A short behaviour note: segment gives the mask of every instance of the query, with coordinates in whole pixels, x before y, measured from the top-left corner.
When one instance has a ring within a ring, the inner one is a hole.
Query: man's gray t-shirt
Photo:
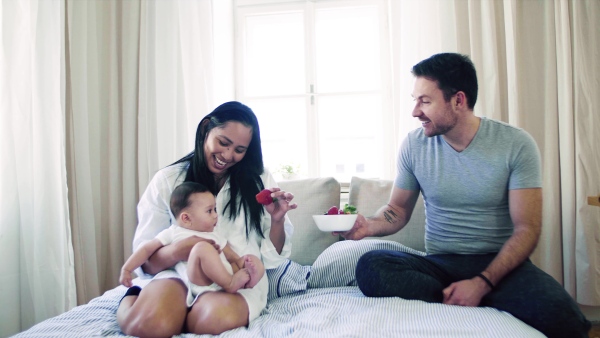
[[[422,128],[410,132],[401,147],[398,158],[398,174],[394,182],[397,187],[408,190],[420,190],[425,201],[426,219],[426,230],[425,241],[427,254],[479,254],[497,252],[512,234],[514,227],[509,214],[508,191],[513,189],[538,188],[542,186],[540,153],[532,137],[525,131],[502,122],[481,117],[480,126],[474,138],[466,149],[458,153],[440,136],[428,137],[424,135]]]

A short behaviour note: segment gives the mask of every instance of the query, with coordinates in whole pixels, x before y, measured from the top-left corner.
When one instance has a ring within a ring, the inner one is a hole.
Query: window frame
[[[380,38],[379,45],[380,89],[373,91],[360,91],[361,94],[374,93],[381,95],[381,119],[379,123],[382,132],[381,151],[384,157],[388,154],[394,154],[396,150],[393,137],[394,129],[390,122],[395,120],[393,116],[391,51],[388,15],[389,5],[387,0],[331,0],[309,1],[279,0],[236,0],[234,6],[234,14],[235,32],[234,36],[235,66],[235,95],[242,102],[252,99],[272,99],[288,97],[303,98],[305,107],[307,128],[306,133],[308,167],[305,174],[310,177],[316,177],[323,176],[320,172],[319,119],[317,115],[319,110],[319,98],[323,97],[353,94],[353,92],[320,93],[316,87],[316,51],[315,14],[318,9],[366,6],[374,6],[378,9]],[[306,73],[304,86],[305,90],[302,94],[250,97],[245,93],[244,54],[245,35],[244,22],[247,16],[289,11],[300,11],[304,13],[304,20],[305,54],[304,58]],[[395,166],[385,165],[396,161],[387,161],[382,157],[381,177],[364,177],[391,179],[395,174]]]

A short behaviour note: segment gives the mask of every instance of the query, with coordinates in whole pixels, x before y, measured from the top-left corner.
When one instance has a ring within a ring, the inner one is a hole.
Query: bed
[[[340,204],[340,185],[334,178],[311,178],[279,182],[282,189],[293,192],[300,207],[288,213],[296,229],[292,242],[293,252],[290,258],[276,269],[268,270],[269,286],[268,304],[263,313],[246,327],[225,332],[218,337],[526,337],[545,337],[541,333],[507,313],[491,308],[475,308],[428,303],[394,297],[386,298],[369,298],[364,296],[356,286],[354,268],[359,257],[365,252],[376,249],[389,249],[424,254],[423,234],[424,214],[422,201],[418,202],[410,222],[400,233],[384,238],[349,241],[319,231],[312,220],[312,215],[321,213],[331,206]],[[126,291],[125,287],[119,286],[86,303],[60,315],[46,320],[12,337],[122,337],[114,315],[119,301]],[[365,215],[371,214],[387,201],[391,188],[392,181],[363,179],[354,177],[350,184],[348,202],[356,206]],[[178,337],[209,337],[205,335],[183,334]],[[136,284],[142,285],[147,281],[135,279]]]

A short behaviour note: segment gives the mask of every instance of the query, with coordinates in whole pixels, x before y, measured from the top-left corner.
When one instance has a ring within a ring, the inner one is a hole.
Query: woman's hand
[[[272,220],[277,222],[282,221],[288,211],[297,208],[297,203],[291,203],[294,197],[293,193],[286,192],[278,188],[269,188],[270,192],[272,190],[271,197],[278,199],[275,202],[264,206],[265,208],[271,216]]]
[[[290,203],[295,196],[291,193],[283,191],[279,188],[270,188],[272,198],[276,199],[278,200],[264,206],[267,211],[271,216],[271,220],[270,239],[279,254],[281,254],[285,241],[286,236],[284,226],[286,213],[290,210],[297,208],[297,203]]]
[[[221,252],[221,249],[217,243],[210,239],[203,238],[196,236],[191,236],[180,241],[162,247],[152,254],[148,260],[143,266],[143,270],[147,273],[154,274],[171,267],[181,261],[187,261],[190,253],[195,244],[202,241],[207,242],[213,245],[217,251]]]
[[[177,261],[184,261],[188,260],[189,255],[192,249],[197,243],[202,242],[208,242],[220,253],[222,249],[214,240],[200,237],[196,236],[189,236],[189,237],[172,244],[177,246],[177,257],[180,259]]]

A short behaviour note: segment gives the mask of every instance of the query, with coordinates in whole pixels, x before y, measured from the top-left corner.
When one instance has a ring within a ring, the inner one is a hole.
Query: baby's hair
[[[197,193],[202,193],[207,192],[211,193],[207,187],[199,183],[195,182],[188,181],[181,184],[174,189],[171,196],[170,203],[170,207],[174,217],[178,218],[181,213],[185,208],[189,206],[190,202],[189,198],[192,194]]]

